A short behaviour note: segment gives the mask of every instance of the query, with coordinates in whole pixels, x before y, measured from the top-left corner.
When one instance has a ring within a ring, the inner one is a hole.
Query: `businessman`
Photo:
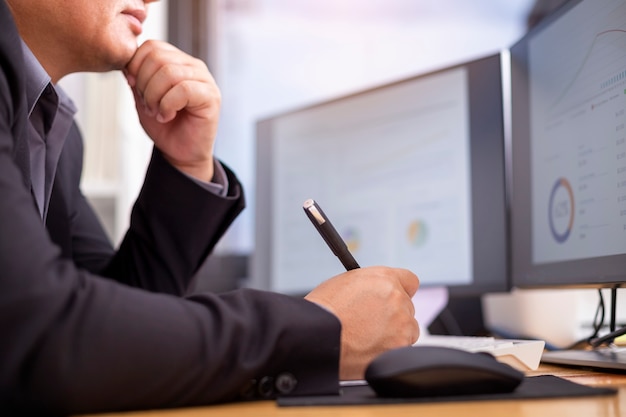
[[[244,204],[241,187],[233,172],[212,156],[220,105],[219,90],[204,64],[166,43],[153,41],[136,45],[150,0],[0,0],[0,289],[0,414],[60,414],[182,406],[290,395],[329,394],[338,392],[338,379],[361,378],[368,363],[382,351],[416,342],[419,332],[410,299],[418,287],[417,277],[409,271],[383,267],[362,268],[331,278],[302,299],[264,292],[240,290],[225,294],[186,294],[198,269]],[[113,249],[78,186],[82,167],[82,139],[73,119],[75,108],[56,83],[63,77],[73,72],[121,70],[133,92],[140,121],[155,145],[142,189],[131,214],[131,224],[119,248]]]

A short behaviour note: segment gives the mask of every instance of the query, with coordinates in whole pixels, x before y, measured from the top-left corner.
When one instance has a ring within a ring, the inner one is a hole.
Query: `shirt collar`
[[[24,41],[22,41],[22,47],[25,63],[26,87],[27,103],[29,111],[29,117],[47,86],[50,85],[57,98],[58,105],[62,106],[71,114],[76,114],[76,106],[67,94],[58,86],[51,84],[51,78]]]
[[[27,103],[29,111],[29,115],[32,113],[33,109],[38,101],[47,85],[50,84],[51,78],[36,58],[28,46],[22,40],[22,48],[25,62]]]

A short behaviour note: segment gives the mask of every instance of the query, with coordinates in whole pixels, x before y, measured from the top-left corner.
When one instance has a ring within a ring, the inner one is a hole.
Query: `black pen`
[[[303,209],[319,233],[332,251],[339,259],[347,271],[354,269],[359,268],[359,265],[350,252],[346,244],[317,203],[312,199],[307,199],[303,205]]]

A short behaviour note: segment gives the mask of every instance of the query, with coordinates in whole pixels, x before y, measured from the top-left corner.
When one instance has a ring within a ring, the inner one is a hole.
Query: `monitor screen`
[[[548,286],[616,286],[626,282],[626,3],[622,0],[571,1],[511,47],[512,147],[512,265],[513,285],[519,287]]]
[[[342,266],[301,209],[306,199],[314,199],[323,209],[361,266],[385,265],[410,269],[420,276],[421,286],[448,286],[452,294],[477,294],[508,289],[507,237],[501,69],[501,60],[498,54],[265,118],[257,123],[256,162],[255,246],[250,267],[251,286],[290,294],[305,294],[324,280],[343,272]]]

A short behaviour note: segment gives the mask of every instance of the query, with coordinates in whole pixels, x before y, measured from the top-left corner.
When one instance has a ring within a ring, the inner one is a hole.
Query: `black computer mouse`
[[[410,346],[385,352],[373,360],[366,370],[365,378],[377,395],[383,397],[425,397],[497,393],[512,392],[522,381],[525,375],[509,365],[499,362],[489,353],[475,353],[452,348],[428,346]]]

